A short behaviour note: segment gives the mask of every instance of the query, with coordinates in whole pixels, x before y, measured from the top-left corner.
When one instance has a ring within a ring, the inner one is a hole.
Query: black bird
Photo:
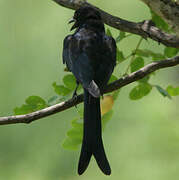
[[[116,63],[116,45],[115,40],[111,37],[106,35],[100,12],[93,8],[88,6],[85,6],[80,8],[74,13],[73,20],[69,22],[74,22],[74,24],[70,30],[76,29],[74,34],[68,36],[64,39],[63,58],[63,63],[66,63],[68,69],[73,73],[76,78],[77,82],[81,83],[83,87],[84,91],[84,123],[83,138],[81,152],[78,167],[78,174],[81,175],[86,169],[93,154],[99,167],[105,175],[111,175],[111,169],[104,150],[102,139],[101,121],[100,102],[100,97],[113,71],[114,67]]]

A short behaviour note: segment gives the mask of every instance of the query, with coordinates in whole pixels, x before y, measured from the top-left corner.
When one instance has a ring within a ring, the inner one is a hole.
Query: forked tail
[[[78,167],[78,174],[81,175],[86,169],[87,168],[90,161],[92,155],[94,155],[94,156],[99,167],[104,174],[109,175],[111,174],[111,169],[105,153],[103,144],[102,139],[101,119],[100,104],[100,98],[95,98],[90,94],[89,94],[87,90],[84,90],[84,126],[83,139],[80,157]]]

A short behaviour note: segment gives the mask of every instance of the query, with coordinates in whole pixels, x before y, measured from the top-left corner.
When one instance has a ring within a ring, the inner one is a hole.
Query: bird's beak
[[[77,27],[78,27],[78,23],[77,23],[76,19],[73,18],[67,23],[71,24],[69,23],[73,23],[75,24],[71,27],[70,31],[71,29],[71,31]]]

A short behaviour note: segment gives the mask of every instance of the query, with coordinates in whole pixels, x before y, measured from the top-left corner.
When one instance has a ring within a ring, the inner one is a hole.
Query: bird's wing
[[[110,51],[111,57],[111,63],[114,67],[116,64],[116,54],[117,48],[116,43],[113,37],[107,36],[106,35],[105,41]]]
[[[71,71],[72,65],[72,61],[70,57],[70,51],[69,53],[70,48],[69,48],[71,40],[72,40],[72,35],[67,36],[64,40],[63,45],[63,52],[62,56],[63,60],[63,64],[67,64],[66,65],[69,71]]]
[[[116,49],[117,49],[115,40],[112,37],[104,35],[104,39],[103,43],[104,48],[103,51],[105,52],[101,53],[102,62],[100,64],[96,75],[98,80],[97,84],[99,85],[101,90],[103,90],[107,84],[110,78],[116,64]]]
[[[99,97],[100,95],[100,91],[97,85],[94,80],[94,71],[92,67],[90,59],[87,52],[85,50],[86,45],[87,47],[88,42],[86,39],[82,39],[81,37],[70,35],[71,36],[67,36],[64,41],[63,58],[63,63],[67,63],[66,64],[69,70],[73,73],[77,80],[81,83],[84,88],[88,90],[91,95],[95,97]]]

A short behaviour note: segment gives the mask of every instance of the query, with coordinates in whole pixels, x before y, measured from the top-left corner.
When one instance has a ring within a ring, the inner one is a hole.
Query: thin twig
[[[136,47],[132,55],[130,63],[129,63],[125,72],[125,74],[127,74],[129,70],[131,64],[134,60],[136,55],[136,53],[140,46],[142,42],[143,38],[141,37],[138,42]]]

